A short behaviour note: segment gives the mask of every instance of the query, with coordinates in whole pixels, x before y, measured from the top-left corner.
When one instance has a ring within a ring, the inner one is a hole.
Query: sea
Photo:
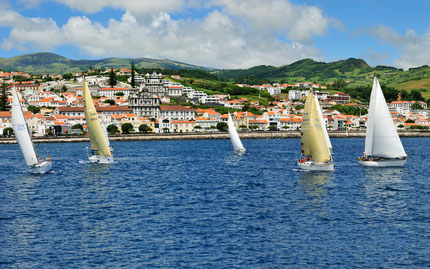
[[[364,139],[352,138],[331,139],[334,149],[335,172],[302,172],[297,169],[296,160],[300,152],[300,139],[270,139],[242,140],[247,152],[242,155],[233,154],[229,140],[144,141],[132,142],[113,142],[115,163],[108,165],[91,164],[87,162],[87,143],[64,143],[36,144],[36,149],[40,156],[50,155],[53,163],[52,172],[41,175],[31,174],[25,164],[18,145],[0,145],[0,268],[421,268],[430,267],[430,138],[401,138],[409,158],[404,168],[365,168],[358,165],[357,160],[364,148]]]

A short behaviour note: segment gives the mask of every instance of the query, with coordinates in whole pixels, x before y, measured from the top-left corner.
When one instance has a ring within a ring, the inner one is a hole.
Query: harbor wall
[[[168,140],[194,140],[229,139],[229,136],[227,132],[216,132],[212,133],[191,133],[187,134],[181,133],[147,134],[133,134],[109,136],[110,141],[145,141]],[[240,132],[239,134],[241,139],[275,139],[296,138],[300,138],[300,132],[296,131],[292,132],[284,132],[280,131],[276,132],[265,132]],[[58,137],[33,137],[33,143],[61,143],[84,142],[89,142],[89,136],[60,136]],[[329,132],[329,136],[332,138],[365,138],[365,132],[360,132]],[[415,130],[413,131],[400,131],[399,133],[400,137],[430,137],[430,131]],[[16,143],[15,138],[0,138],[0,144],[12,144]]]

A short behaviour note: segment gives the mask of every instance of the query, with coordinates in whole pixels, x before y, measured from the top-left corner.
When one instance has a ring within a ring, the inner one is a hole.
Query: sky
[[[405,69],[430,64],[430,20],[428,15],[430,0],[405,1],[401,0],[307,0],[8,0],[0,0],[0,57],[7,58],[28,53],[51,52],[73,59],[97,59],[109,57],[121,57],[167,59],[213,68],[247,68],[258,65],[282,66],[306,58],[327,62],[352,58],[363,58],[370,66],[387,65]]]

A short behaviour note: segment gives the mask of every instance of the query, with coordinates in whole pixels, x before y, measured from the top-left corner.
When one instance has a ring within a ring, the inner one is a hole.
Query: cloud
[[[212,0],[212,5],[221,7],[227,13],[240,18],[253,29],[260,33],[271,32],[279,32],[284,34],[293,41],[297,41],[311,43],[313,35],[323,35],[327,29],[330,23],[330,19],[323,14],[322,10],[314,6],[299,5],[295,5],[285,0],[249,0],[245,1],[241,0]],[[339,24],[338,20],[336,23]]]
[[[326,17],[317,7],[292,5],[288,0],[261,1],[253,0],[245,1],[203,0],[164,0],[148,6],[149,0],[138,1],[104,0],[85,1],[79,0],[49,0],[58,2],[86,12],[96,12],[108,6],[121,8],[126,10],[121,18],[109,20],[105,25],[84,16],[71,17],[64,25],[58,26],[52,19],[40,18],[27,18],[9,9],[7,15],[0,19],[0,26],[6,25],[12,28],[8,37],[4,39],[1,46],[5,49],[13,48],[50,50],[63,45],[69,45],[79,48],[83,55],[94,57],[140,57],[163,58],[206,66],[222,68],[247,68],[255,65],[268,64],[278,66],[305,58],[323,60],[321,53],[312,43],[313,35],[322,35],[331,24],[341,28],[341,22]],[[184,19],[175,19],[171,14],[173,10],[181,9],[182,4],[204,9],[203,16],[190,16]],[[28,5],[37,5],[41,0],[20,0]],[[151,14],[142,19],[143,14]],[[286,37],[280,39],[279,34]]]
[[[8,37],[0,45],[1,48],[9,50],[14,47],[24,50],[29,48],[42,49],[52,49],[63,43],[62,34],[59,28],[57,27],[56,22],[51,19],[37,17],[33,18],[27,18],[12,10],[3,10],[2,15],[0,18],[0,26],[12,27]]]
[[[394,60],[394,64],[398,67],[402,68],[407,69],[428,64],[430,61],[430,53],[427,52],[430,51],[430,30],[422,35],[417,34],[414,30],[408,30],[403,36],[390,27],[381,25],[369,29],[369,34],[375,38],[386,44],[391,45],[396,47],[400,53],[400,57]]]

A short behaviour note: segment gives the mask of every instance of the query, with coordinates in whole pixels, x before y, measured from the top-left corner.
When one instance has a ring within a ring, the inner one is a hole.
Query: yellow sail
[[[302,154],[305,155],[311,155],[309,145],[310,125],[310,120],[312,107],[313,99],[313,94],[308,94],[305,104],[304,110],[302,118],[301,131],[301,144]]]
[[[323,129],[324,125],[320,122],[320,118],[319,113],[321,113],[317,106],[318,100],[314,97],[312,92],[310,92],[306,101],[305,106],[303,117],[302,128],[302,153],[310,156],[312,161],[319,162],[327,162],[331,161],[331,155]]]
[[[84,111],[90,139],[92,150],[97,150],[99,155],[106,156],[112,156],[109,148],[97,114],[90,92],[86,83],[85,78],[83,78],[83,86],[82,84],[83,89]]]

